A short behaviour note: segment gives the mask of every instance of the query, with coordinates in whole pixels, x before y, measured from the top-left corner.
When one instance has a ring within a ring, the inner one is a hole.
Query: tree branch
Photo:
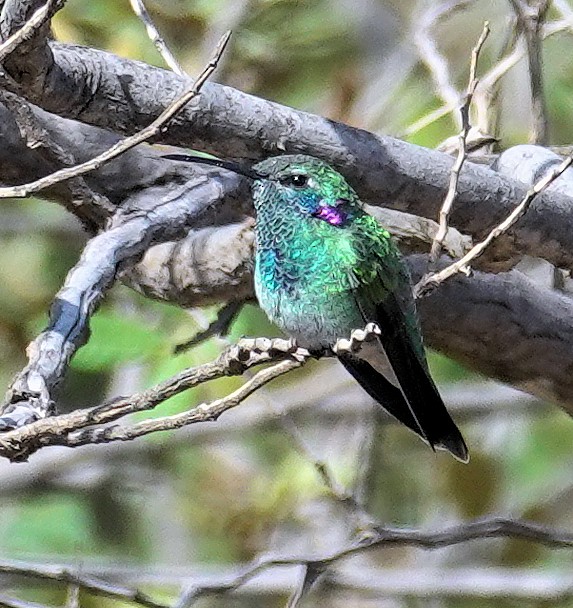
[[[23,576],[29,578],[58,582],[70,585],[76,585],[97,596],[135,603],[146,608],[169,608],[169,604],[156,601],[146,594],[136,589],[130,589],[121,585],[112,584],[94,577],[84,575],[79,572],[74,572],[65,567],[53,566],[41,566],[37,564],[31,565],[19,562],[1,560],[0,565],[0,573]],[[22,604],[13,604],[19,606]]]
[[[365,538],[328,553],[270,556],[258,558],[235,573],[210,578],[209,582],[197,582],[186,588],[173,604],[155,600],[135,588],[109,582],[105,580],[109,573],[104,574],[96,568],[96,574],[85,574],[85,566],[78,572],[73,566],[61,565],[47,566],[40,564],[4,560],[0,562],[1,573],[65,584],[74,584],[95,595],[134,603],[147,608],[189,608],[201,597],[235,591],[256,577],[270,570],[276,578],[275,570],[287,566],[303,566],[319,572],[334,565],[339,566],[348,558],[374,549],[389,546],[408,546],[431,550],[435,550],[477,540],[501,538],[521,539],[533,543],[542,544],[554,550],[573,548],[573,534],[549,526],[545,526],[526,521],[497,517],[482,519],[456,525],[435,531],[379,526],[373,528]],[[401,584],[385,591],[391,595],[418,595],[422,592],[414,581],[402,579]],[[166,587],[189,580],[189,573],[185,570],[183,578],[172,573],[174,569],[170,568],[169,574],[164,577]],[[8,607],[39,608],[37,604],[29,605],[18,600],[0,597]],[[440,596],[444,594],[441,586],[422,585],[426,594]],[[513,588],[509,594],[521,597],[536,597],[536,594],[517,593]],[[343,571],[339,583],[343,585],[353,578]],[[119,574],[127,578],[134,578],[134,572],[125,574],[120,569]],[[117,577],[118,568],[114,566],[113,571]],[[464,595],[472,595],[469,587]],[[560,589],[559,594],[563,596],[564,590]]]
[[[549,0],[509,0],[517,19],[517,26],[522,31],[526,44],[530,85],[531,103],[533,118],[530,138],[531,142],[543,145],[548,143],[549,128],[546,105],[543,88],[541,29],[550,4]]]
[[[446,528],[442,530],[425,532],[417,530],[378,526],[370,532],[368,536],[346,547],[331,553],[317,555],[268,557],[256,560],[236,575],[223,582],[212,584],[198,585],[186,591],[180,598],[175,608],[190,608],[198,598],[212,594],[233,591],[267,569],[272,568],[297,565],[323,568],[331,566],[347,558],[372,548],[384,546],[411,546],[432,550],[480,539],[490,538],[516,538],[538,543],[554,548],[573,548],[573,534],[537,524],[504,518],[486,518]]]
[[[90,443],[103,443],[116,440],[128,440],[147,433],[174,428],[197,422],[216,420],[223,412],[239,403],[255,390],[277,376],[301,365],[310,356],[308,352],[297,347],[290,340],[247,339],[223,352],[216,361],[182,372],[153,388],[132,396],[118,399],[106,404],[82,410],[76,410],[68,414],[41,419],[0,435],[0,455],[13,460],[24,460],[31,454],[46,445],[65,445],[73,447]],[[181,392],[202,383],[225,376],[242,374],[249,367],[279,360],[277,365],[264,370],[254,377],[231,395],[207,405],[203,404],[182,415],[147,421],[127,429],[110,427],[83,432],[79,430],[112,422],[129,414],[154,408],[160,403]]]
[[[198,102],[186,108],[161,137],[164,143],[187,145],[223,156],[256,159],[276,153],[306,153],[323,158],[342,171],[356,188],[364,201],[370,204],[390,203],[393,207],[428,217],[434,217],[445,196],[452,162],[448,156],[278,105],[219,85],[209,84],[204,89]],[[49,42],[48,47],[51,60],[44,77],[33,83],[26,93],[27,99],[51,111],[123,133],[132,133],[158,114],[182,87],[183,81],[175,74],[95,50]],[[573,268],[573,216],[562,211],[569,205],[564,198],[554,195],[544,195],[535,204],[539,214],[534,221],[526,217],[497,245],[497,268],[509,268],[524,253],[546,258],[559,267]],[[493,225],[507,215],[525,193],[523,187],[482,167],[468,164],[458,186],[458,202],[451,218],[452,224],[475,237],[482,238],[489,231],[482,218],[489,217]],[[28,57],[18,56],[17,61],[25,65]]]

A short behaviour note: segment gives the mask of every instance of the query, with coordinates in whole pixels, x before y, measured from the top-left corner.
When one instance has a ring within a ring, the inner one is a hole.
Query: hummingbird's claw
[[[336,355],[345,354],[356,354],[361,350],[363,343],[381,334],[381,331],[377,324],[370,322],[362,329],[356,329],[351,332],[350,339],[342,338],[337,341],[332,348],[332,350]]]

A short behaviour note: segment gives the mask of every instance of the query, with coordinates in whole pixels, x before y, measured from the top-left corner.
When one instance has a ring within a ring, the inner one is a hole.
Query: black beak
[[[265,179],[267,176],[254,170],[250,167],[244,166],[234,162],[211,158],[206,158],[192,155],[178,154],[168,154],[161,157],[164,158],[177,161],[204,164],[220,167],[241,175],[253,180],[258,180]]]

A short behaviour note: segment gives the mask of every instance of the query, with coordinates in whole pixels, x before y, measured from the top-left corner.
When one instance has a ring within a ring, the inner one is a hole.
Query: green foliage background
[[[30,465],[11,465],[13,478],[39,470],[32,483],[10,478],[0,489],[0,555],[9,558],[83,564],[134,564],[143,567],[221,566],[251,559],[267,548],[270,536],[279,529],[291,539],[308,532],[302,513],[305,504],[325,500],[325,490],[311,465],[276,420],[235,433],[171,434],[141,439],[136,446],[112,446],[68,452],[50,463],[50,451],[34,456]],[[242,12],[233,25],[234,36],[217,79],[250,92],[373,130],[400,135],[409,124],[441,105],[425,67],[405,52],[397,69],[403,75],[377,95],[376,83],[384,79],[383,62],[401,47],[411,45],[412,2],[347,2],[331,0],[249,0],[239,10],[231,0],[157,0],[147,4],[171,49],[191,75],[201,68],[220,32],[227,28],[235,9]],[[363,478],[370,511],[385,523],[429,526],[497,512],[565,526],[572,523],[571,484],[573,422],[555,407],[534,413],[509,410],[464,420],[463,429],[471,447],[472,463],[465,467],[441,456],[435,457],[406,431],[393,425],[377,425],[372,448],[364,463],[345,453],[341,422],[332,422],[332,439],[321,436],[320,445],[339,482],[352,488]],[[121,286],[115,288],[92,322],[92,338],[75,359],[61,404],[62,410],[94,404],[116,392],[148,386],[187,366],[214,359],[222,345],[217,339],[176,357],[172,348],[201,328],[187,312],[147,300]],[[24,363],[24,347],[45,323],[49,302],[78,256],[86,239],[76,221],[55,205],[40,200],[4,203],[0,224],[0,378],[3,387]],[[71,0],[55,19],[54,28],[58,39],[98,47],[157,65],[163,64],[126,0]],[[438,38],[459,87],[465,83],[470,51],[486,17],[492,21],[492,37],[483,54],[484,69],[493,62],[503,39],[505,3],[479,2],[441,25]],[[546,42],[545,63],[553,143],[571,143],[570,101],[572,89],[571,38],[564,35]],[[568,570],[571,556],[522,543],[496,542],[469,548],[453,563],[440,554],[441,565],[487,566],[492,565]],[[527,85],[518,69],[508,77],[502,95],[502,146],[527,141]],[[231,391],[240,380],[227,379],[193,390],[167,403],[152,415],[176,412]],[[63,605],[65,589],[9,579],[5,585],[25,599]],[[432,355],[431,366],[440,385],[474,383],[480,379],[442,356]],[[277,334],[257,308],[246,307],[230,336]],[[412,136],[409,141],[432,148],[455,132],[455,123],[447,116]],[[297,382],[317,370],[316,365],[291,381],[279,382],[269,397],[280,404],[283,395],[297,393]],[[405,565],[412,562],[412,551],[380,550],[379,564]],[[297,419],[311,446],[316,433],[310,403]],[[236,606],[284,606],[284,596],[238,599]],[[443,601],[444,606],[510,606],[511,601]],[[116,607],[120,604],[84,595],[81,606]],[[225,599],[210,598],[202,606],[230,605]],[[150,587],[146,590],[168,595],[178,590]],[[357,591],[354,606],[365,605]],[[439,555],[431,553],[424,558],[430,562]]]

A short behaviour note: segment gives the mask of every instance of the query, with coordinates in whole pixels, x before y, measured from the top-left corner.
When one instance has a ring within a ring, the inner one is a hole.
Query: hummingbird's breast
[[[255,269],[255,289],[260,305],[272,321],[302,346],[312,348],[329,347],[340,337],[346,336],[352,329],[364,325],[352,296],[349,277],[354,261],[354,251],[344,238],[334,241],[316,233],[320,228],[320,223],[314,233],[301,227],[287,239],[258,239]]]

